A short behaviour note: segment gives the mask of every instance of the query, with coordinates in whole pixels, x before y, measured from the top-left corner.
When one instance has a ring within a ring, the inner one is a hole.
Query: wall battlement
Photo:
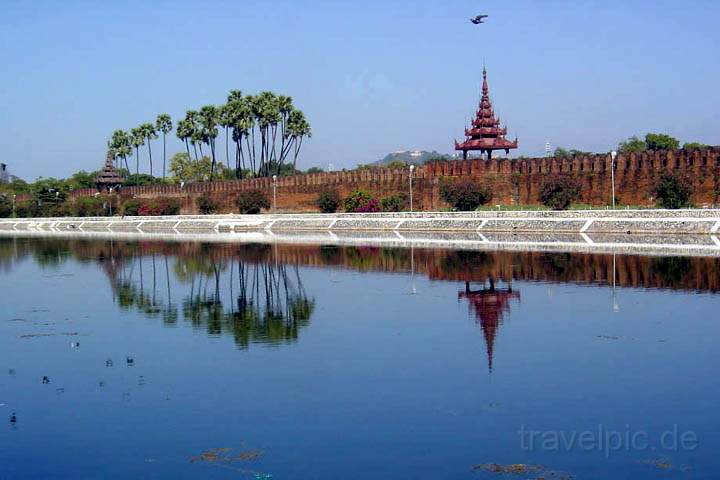
[[[491,188],[494,193],[492,204],[539,204],[539,191],[544,179],[551,175],[565,174],[574,176],[581,185],[581,203],[603,207],[611,202],[611,158],[609,154],[557,158],[509,159],[473,159],[436,162],[416,167],[413,176],[413,189],[416,209],[434,210],[446,207],[440,198],[440,184],[444,179],[471,178]],[[696,205],[717,204],[720,197],[720,146],[711,148],[617,155],[615,169],[616,196],[618,203],[632,205],[653,205],[651,191],[662,171],[681,172],[687,175],[693,186],[693,201]],[[407,169],[377,168],[320,173],[277,178],[277,203],[280,210],[312,211],[317,194],[324,188],[336,188],[342,197],[359,188],[370,191],[380,197],[409,192],[409,173]],[[178,185],[127,187],[122,190],[122,197],[152,198],[158,196],[167,196],[181,199],[184,213],[196,213],[195,199],[202,194],[209,194],[221,204],[224,211],[234,211],[233,201],[238,192],[255,189],[262,190],[272,199],[273,181],[269,177],[229,181],[201,182],[184,185],[183,189]],[[73,191],[71,197],[87,196],[95,193],[94,188]]]

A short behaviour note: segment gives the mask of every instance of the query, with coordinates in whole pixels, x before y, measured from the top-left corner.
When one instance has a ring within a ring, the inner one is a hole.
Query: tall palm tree
[[[202,142],[203,138],[202,131],[199,121],[199,112],[192,110],[186,111],[186,119],[189,135],[190,143],[194,146],[195,159],[197,162],[198,158],[197,148],[199,144],[200,150],[200,155],[203,156],[202,147]]]
[[[151,148],[151,140],[159,138],[154,125],[150,123],[143,123],[140,127],[147,143],[149,154],[150,176],[153,177],[153,164]]]
[[[171,118],[169,114],[161,114],[157,116],[155,125],[157,130],[163,133],[163,179],[165,179],[166,173],[166,135],[172,131],[173,126]]]
[[[113,150],[118,158],[122,158],[129,175],[130,171],[127,160],[127,156],[132,154],[132,149],[131,145],[132,141],[131,136],[123,130],[116,130],[113,134],[110,142],[110,146]]]
[[[212,164],[211,165],[211,180],[213,179],[216,166],[215,145],[215,140],[219,133],[217,128],[218,122],[218,111],[216,107],[212,105],[206,105],[201,108],[199,116],[201,131],[202,141],[208,145],[211,151]]]
[[[225,128],[226,148],[226,163],[229,167],[229,150],[228,146],[229,140],[229,131],[232,127],[233,133],[233,140],[236,144],[235,164],[236,166],[236,177],[240,178],[239,171],[240,173],[240,153],[237,148],[238,142],[235,138],[236,136],[235,125],[239,111],[239,108],[243,99],[241,90],[232,89],[227,96],[227,103],[220,108],[220,125]]]
[[[143,129],[139,127],[131,129],[130,133],[131,137],[131,145],[135,148],[136,154],[136,175],[139,175],[139,148],[145,144],[145,133]]]
[[[310,138],[312,133],[311,128],[304,115],[303,112],[297,109],[293,109],[288,116],[288,125],[286,133],[289,137],[293,146],[293,166],[295,169],[297,160],[303,141],[305,137]]]
[[[232,107],[230,103],[227,103],[217,108],[217,122],[219,126],[223,127],[225,134],[226,165],[229,167],[230,163],[229,160],[229,129],[232,123]]]
[[[176,134],[179,139],[185,143],[188,156],[188,160],[192,158],[190,153],[189,146],[189,140],[191,136],[191,130],[189,125],[186,119],[183,119],[177,122]]]

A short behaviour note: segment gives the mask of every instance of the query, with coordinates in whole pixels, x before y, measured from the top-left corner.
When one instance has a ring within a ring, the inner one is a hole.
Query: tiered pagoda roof
[[[124,182],[123,178],[117,173],[113,165],[114,153],[110,150],[109,150],[106,157],[106,161],[104,167],[98,174],[95,179],[96,187],[101,191],[105,190],[109,191],[111,189],[123,184]]]
[[[459,151],[463,151],[463,158],[467,158],[468,151],[481,151],[481,153],[487,153],[489,159],[492,155],[492,151],[497,150],[503,150],[507,153],[512,149],[518,148],[518,140],[511,141],[506,139],[507,131],[507,127],[500,127],[500,120],[496,118],[489,95],[489,88],[487,78],[487,72],[485,68],[483,71],[483,78],[482,95],[476,116],[472,123],[471,128],[465,128],[465,141],[461,143],[455,142],[455,150]]]

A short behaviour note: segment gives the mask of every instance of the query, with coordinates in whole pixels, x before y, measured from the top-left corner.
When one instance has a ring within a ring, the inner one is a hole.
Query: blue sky
[[[715,0],[567,0],[405,1],[389,0],[343,1],[125,1],[109,2],[53,1],[19,2],[8,0],[0,8],[0,160],[25,179],[67,175],[79,169],[94,170],[103,163],[106,140],[115,128],[131,128],[165,111],[177,120],[186,110],[224,101],[230,88],[253,94],[267,89],[292,96],[313,126],[313,136],[301,155],[300,167],[335,165],[336,169],[374,161],[393,150],[417,148],[451,153],[453,138],[461,136],[464,120],[472,114],[478,97],[483,60],[488,66],[495,109],[522,145],[517,154],[540,155],[547,140],[554,145],[605,152],[629,135],[663,130],[684,140],[718,144],[720,57],[720,3]],[[475,28],[467,18],[480,12],[492,15],[486,24]],[[172,135],[169,153],[184,148]]]

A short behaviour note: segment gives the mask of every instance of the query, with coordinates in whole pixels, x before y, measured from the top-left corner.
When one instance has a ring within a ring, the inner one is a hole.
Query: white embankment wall
[[[155,238],[166,240],[179,240],[356,244],[466,248],[559,251],[597,251],[667,255],[705,255],[720,256],[720,210],[594,210],[596,211],[532,212],[512,211],[451,213],[444,212],[358,214],[289,214],[132,217],[0,219],[0,235],[83,237],[118,239]]]

